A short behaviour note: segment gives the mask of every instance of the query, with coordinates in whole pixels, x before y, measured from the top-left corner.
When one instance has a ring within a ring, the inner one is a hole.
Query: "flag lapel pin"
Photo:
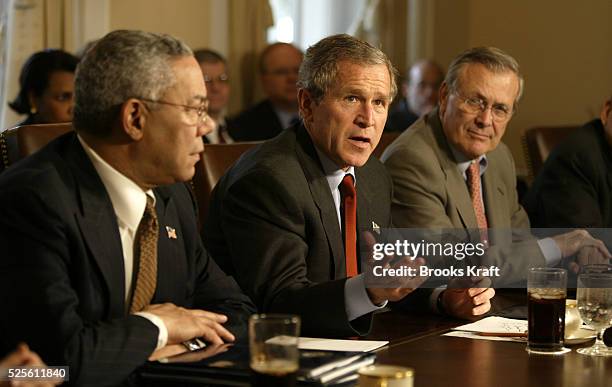
[[[165,226],[167,233],[168,238],[171,239],[177,239],[177,236],[176,229],[173,228],[169,226]]]

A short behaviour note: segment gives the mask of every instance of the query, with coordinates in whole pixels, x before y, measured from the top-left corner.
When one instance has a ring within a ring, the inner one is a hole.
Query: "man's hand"
[[[457,288],[458,282],[451,281],[449,288],[443,291],[442,296],[442,305],[446,313],[457,318],[468,319],[472,319],[488,312],[491,308],[491,304],[490,300],[494,297],[495,293],[494,289],[489,287],[491,283],[490,279],[486,278],[476,278],[469,280],[469,287]],[[460,286],[468,285],[463,283],[464,280],[457,280],[462,282]]]
[[[589,264],[608,263],[612,256],[605,245],[601,240],[594,238],[585,230],[576,230],[556,236],[552,238],[560,249],[563,259],[576,255],[576,261],[571,261],[568,265],[568,269],[574,273],[578,273],[581,266]]]
[[[595,247],[591,246],[588,246],[581,248],[576,257],[576,261],[569,262],[568,269],[576,274],[580,271],[580,268],[586,265],[595,264],[609,264],[610,260],[608,256],[602,254],[601,250]]]
[[[391,287],[370,287],[366,288],[369,297],[373,304],[380,305],[387,301],[399,301],[417,288],[425,282],[428,277],[416,276],[394,277],[395,281],[390,283]],[[419,273],[419,268],[425,264],[425,260],[422,258],[413,259],[409,257],[396,258],[395,256],[387,256],[378,262],[385,268],[399,268],[403,266],[414,269],[416,273]],[[376,240],[370,232],[365,232],[362,238],[370,253],[370,261],[373,261],[372,257]]]
[[[222,344],[228,341],[234,341],[235,337],[226,329],[221,324],[227,322],[227,317],[224,315],[197,309],[188,309],[180,307],[170,303],[151,305],[145,308],[143,312],[151,313],[162,319],[168,331],[168,345],[177,344],[198,337],[211,344]]]
[[[0,359],[0,369],[5,369],[7,368],[18,367],[45,366],[45,364],[37,354],[29,349],[27,345],[23,343],[18,345],[16,350],[7,355],[4,359]],[[27,387],[49,387],[58,385],[63,381],[59,380],[55,381],[49,380],[37,382],[37,381],[14,381],[0,381],[0,385],[1,387],[17,385]]]

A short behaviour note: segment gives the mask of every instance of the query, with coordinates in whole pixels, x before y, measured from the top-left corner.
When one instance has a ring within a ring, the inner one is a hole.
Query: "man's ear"
[[[316,104],[309,91],[302,89],[298,89],[298,103],[299,111],[304,123],[309,123],[313,118],[313,105]]]
[[[122,128],[127,136],[133,140],[138,141],[144,136],[144,129],[146,122],[148,110],[143,101],[133,98],[131,98],[124,102],[121,107],[121,115],[120,113]]]

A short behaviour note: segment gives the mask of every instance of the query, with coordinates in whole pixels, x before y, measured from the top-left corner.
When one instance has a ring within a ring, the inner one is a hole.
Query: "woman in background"
[[[62,50],[51,49],[34,53],[25,63],[21,70],[19,78],[20,89],[18,95],[9,105],[16,113],[27,115],[26,119],[17,125],[55,123],[68,122],[72,121],[74,88],[74,75],[78,61],[78,58]],[[9,131],[0,133],[0,172],[19,158],[17,139],[14,132]]]
[[[62,50],[44,50],[34,54],[27,60],[22,69],[19,77],[20,91],[13,102],[9,103],[10,107],[19,114],[27,114],[27,118],[19,125],[30,124],[70,122],[72,118],[74,87],[74,75],[78,61],[76,57]]]

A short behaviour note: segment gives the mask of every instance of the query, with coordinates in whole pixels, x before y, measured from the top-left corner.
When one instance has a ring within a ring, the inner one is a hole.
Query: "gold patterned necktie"
[[[484,208],[481,192],[480,163],[474,161],[470,165],[466,173],[469,190],[480,234],[481,240],[487,248],[489,244],[488,237],[488,224]]]
[[[156,211],[152,198],[147,194],[147,201],[145,210],[136,234],[135,255],[139,253],[139,267],[134,291],[130,308],[130,313],[138,312],[151,303],[156,287],[157,271],[157,246],[159,231]]]

